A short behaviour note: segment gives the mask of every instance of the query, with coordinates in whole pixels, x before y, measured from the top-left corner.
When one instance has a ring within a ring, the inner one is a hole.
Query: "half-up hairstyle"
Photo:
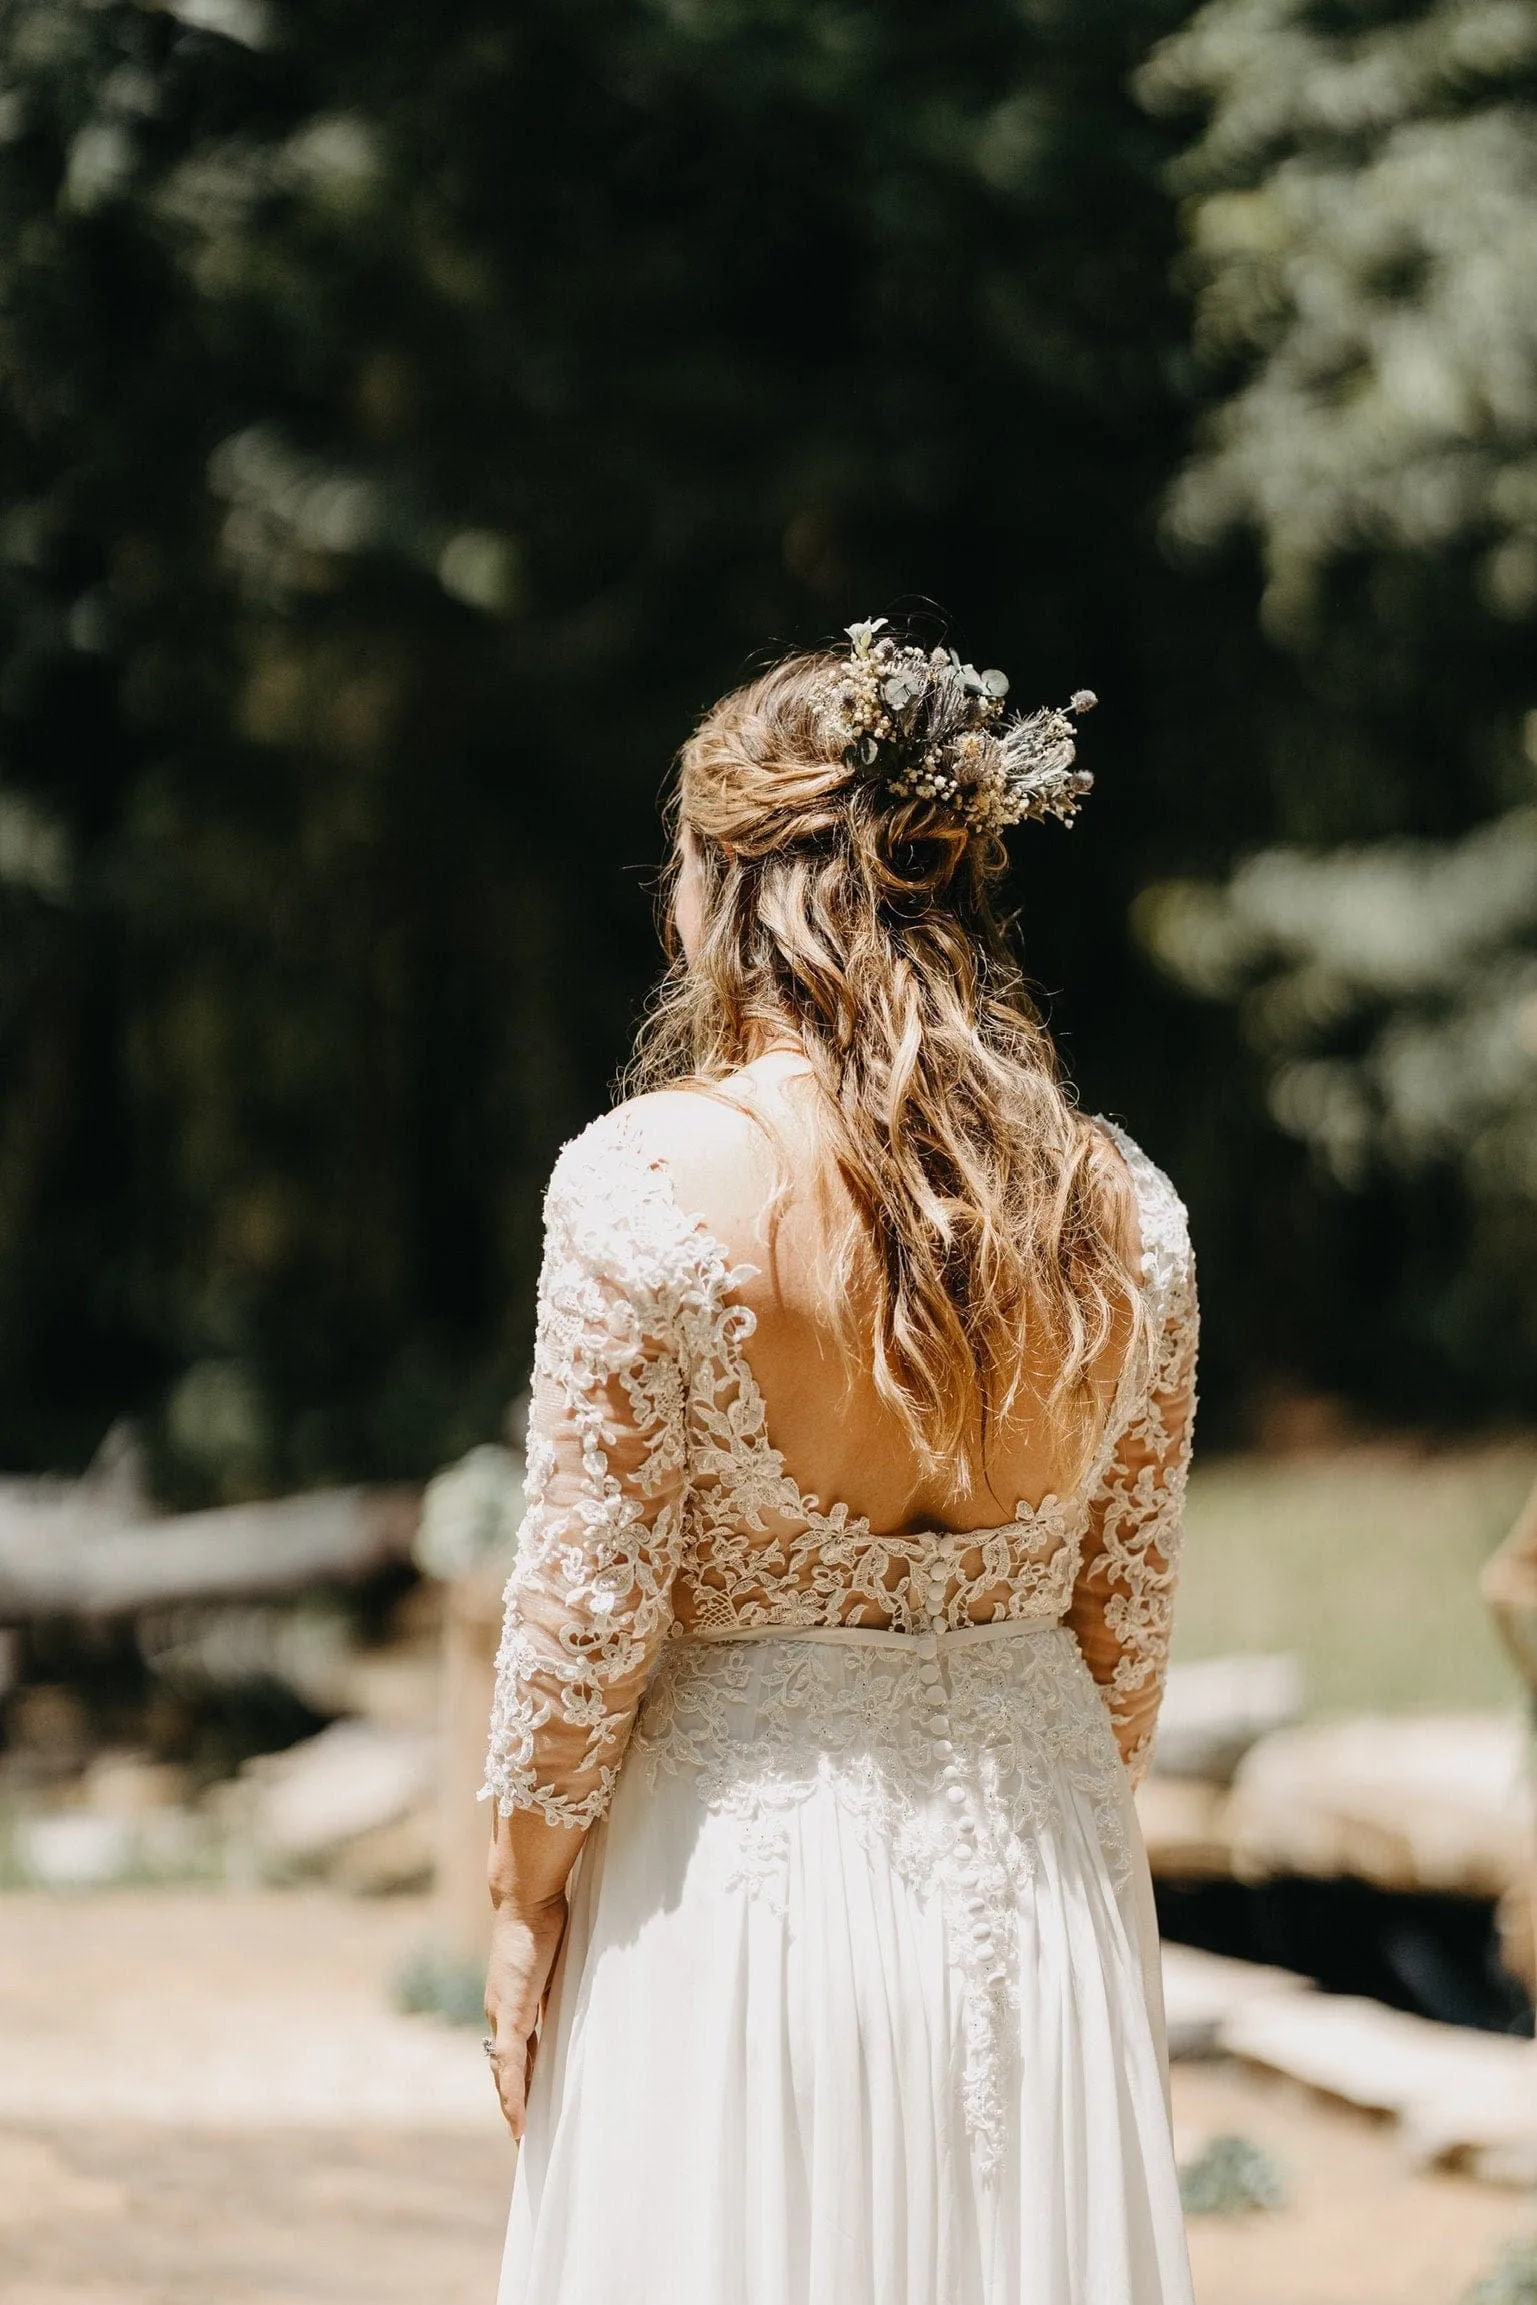
[[[671,811],[698,851],[702,932],[692,963],[679,953],[669,897],[663,929],[671,960],[625,1080],[629,1090],[721,1082],[773,1045],[802,1047],[819,1088],[817,1123],[854,1204],[839,1250],[834,1302],[869,1314],[870,1296],[854,1279],[874,1271],[874,1381],[926,1463],[973,1456],[1018,1403],[1027,1364],[1052,1371],[1047,1403],[1077,1412],[1090,1451],[1106,1410],[1101,1369],[1141,1301],[1131,1266],[1124,1190],[1063,1085],[1051,1039],[1028,994],[992,893],[1008,861],[998,826],[966,820],[940,793],[896,790],[868,774],[828,702],[848,660],[824,651],[792,656],[716,704],[681,750]]]

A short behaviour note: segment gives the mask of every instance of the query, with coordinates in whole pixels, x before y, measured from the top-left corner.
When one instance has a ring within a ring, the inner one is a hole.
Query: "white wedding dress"
[[[888,1535],[799,1491],[767,1437],[764,1404],[741,1347],[753,1328],[724,1249],[680,1203],[635,1108],[619,1108],[565,1149],[547,1195],[527,1515],[509,1591],[488,1766],[488,1795],[591,1830],[572,1881],[569,1931],[554,1978],[515,2183],[498,2305],[1190,2305],[1191,2292],[1169,2127],[1155,1920],[1130,1787],[1147,1754],[1164,1675],[1193,1395],[1195,1286],[1184,1212],[1166,1178],[1112,1129],[1137,1191],[1148,1318],[1089,1478],[994,1531]]]

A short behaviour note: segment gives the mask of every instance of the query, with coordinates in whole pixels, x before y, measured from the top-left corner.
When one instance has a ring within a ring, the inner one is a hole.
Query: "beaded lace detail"
[[[1126,1162],[1137,1196],[1147,1308],[1147,1355],[1129,1395],[1124,1394],[1094,1484],[1080,1566],[1067,1619],[1108,1704],[1132,1782],[1139,1783],[1149,1763],[1167,1668],[1195,1411],[1198,1322],[1195,1271],[1184,1207],[1170,1182],[1122,1129],[1101,1121]]]
[[[693,1776],[702,1804],[735,1820],[725,1888],[742,1884],[787,1910],[792,1819],[802,1804],[824,1790],[917,1894],[939,1898],[951,1964],[963,1980],[964,2107],[980,2171],[995,2167],[1001,2147],[1011,2019],[1018,2006],[1019,1898],[1037,1870],[1037,1850],[1048,1827],[1066,1828],[1074,1806],[1099,1842],[1113,1886],[1123,1887],[1130,1873],[1124,1778],[1104,1706],[1067,1629],[1043,1620],[971,1646],[933,1635],[912,1637],[909,1655],[848,1636],[831,1647],[801,1638],[670,1642],[642,1707],[631,1744],[632,1764],[652,1786],[660,1774]]]
[[[548,1190],[527,1475],[527,1511],[509,1584],[483,1797],[579,1828],[604,1814],[628,1746],[646,1775],[689,1770],[707,1804],[739,1816],[744,1865],[769,1895],[782,1877],[789,1812],[824,1785],[921,1890],[939,1894],[966,1988],[969,2116],[985,2152],[998,2123],[999,2044],[1011,1995],[1014,1910],[1040,1828],[1056,1804],[1085,1802],[1114,1880],[1127,1871],[1121,1754],[1134,1777],[1146,1766],[1166,1666],[1193,1402],[1196,1320],[1193,1267],[1182,1206],[1168,1182],[1121,1130],[1108,1127],[1135,1184],[1143,1253],[1144,1341],[1128,1359],[1098,1457],[1072,1496],[1019,1504],[1015,1521],[982,1533],[874,1532],[866,1519],[800,1491],[768,1437],[765,1404],[743,1350],[755,1319],[732,1293],[747,1275],[679,1201],[633,1110],[621,1106],[565,1148]],[[858,1643],[858,1627],[913,1636],[912,1649]],[[1037,1631],[974,1641],[965,1629],[993,1621]],[[835,1645],[762,1635],[847,1631]]]

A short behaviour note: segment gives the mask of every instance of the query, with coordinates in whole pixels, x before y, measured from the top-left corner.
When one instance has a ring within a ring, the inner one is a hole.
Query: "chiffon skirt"
[[[591,1833],[572,1881],[570,1924],[551,1995],[514,2188],[498,2305],[1192,2305],[1169,2122],[1155,1923],[1145,1857],[1104,1708],[1069,1633],[1051,1623],[927,1636],[799,1636],[671,1643],[642,1712],[609,1815]]]

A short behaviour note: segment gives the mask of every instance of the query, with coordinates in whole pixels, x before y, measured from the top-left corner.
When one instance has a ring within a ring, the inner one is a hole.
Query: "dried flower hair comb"
[[[979,671],[952,651],[901,644],[886,630],[886,618],[873,618],[849,626],[850,657],[829,669],[822,686],[822,710],[842,739],[845,763],[902,799],[933,800],[973,832],[994,832],[1029,819],[1072,822],[1094,779],[1075,765],[1076,737],[1069,716],[1087,713],[1097,701],[1092,691],[1078,690],[1065,708],[1047,708],[1005,719],[1008,677],[994,669]]]

